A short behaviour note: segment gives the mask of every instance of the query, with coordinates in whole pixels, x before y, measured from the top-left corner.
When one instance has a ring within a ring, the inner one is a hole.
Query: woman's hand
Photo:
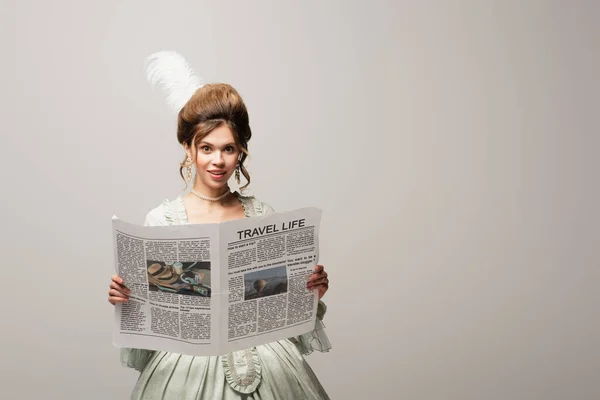
[[[328,275],[324,270],[323,265],[316,265],[314,269],[315,272],[312,273],[307,284],[307,288],[310,290],[317,289],[318,291],[319,301],[327,291],[329,282]]]
[[[122,278],[117,275],[113,275],[111,279],[110,288],[108,293],[109,295],[108,300],[111,304],[115,305],[117,303],[122,303],[126,302],[129,298],[130,290],[124,286],[124,282]]]

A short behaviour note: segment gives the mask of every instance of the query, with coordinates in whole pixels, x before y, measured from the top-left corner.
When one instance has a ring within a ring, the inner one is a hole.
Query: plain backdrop
[[[0,381],[3,399],[128,399],[138,373],[120,366],[117,348],[112,348],[113,308],[107,301],[108,280],[113,271],[111,215],[141,224],[146,213],[166,198],[174,199],[184,188],[177,168],[184,155],[175,138],[175,120],[160,93],[152,90],[143,76],[143,58],[164,48],[180,51],[208,82],[228,82],[238,89],[248,105],[254,135],[250,143],[252,192],[279,211],[313,205],[323,209],[321,260],[331,277],[326,325],[334,350],[307,358],[333,399],[555,400],[600,398],[600,233],[599,136],[600,6],[598,1],[466,1],[130,1],[4,0],[0,3],[1,255],[2,348]]]

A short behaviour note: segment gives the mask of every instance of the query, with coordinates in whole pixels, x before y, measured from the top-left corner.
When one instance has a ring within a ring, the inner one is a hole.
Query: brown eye
[[[227,146],[225,149],[226,152],[233,152],[234,150],[235,149],[231,146]]]

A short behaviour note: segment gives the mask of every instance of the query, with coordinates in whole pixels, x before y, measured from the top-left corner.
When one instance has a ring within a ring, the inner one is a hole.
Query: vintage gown
[[[131,400],[198,400],[203,399],[220,400],[249,399],[258,400],[323,400],[330,399],[303,356],[309,354],[314,350],[324,352],[331,348],[322,321],[326,311],[325,303],[319,301],[316,325],[314,330],[303,335],[219,356],[198,357],[167,352],[142,349],[121,349],[121,361],[123,365],[140,371],[140,375],[131,396]],[[178,196],[174,201],[166,200],[147,214],[145,224],[150,226],[188,223],[186,210],[182,197]],[[253,196],[245,196],[235,192],[243,206],[246,217],[266,215],[274,211],[269,205],[258,200]]]

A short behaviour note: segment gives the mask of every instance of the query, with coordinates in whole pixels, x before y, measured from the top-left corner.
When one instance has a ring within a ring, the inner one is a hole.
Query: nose
[[[221,151],[215,151],[214,153],[213,164],[216,166],[221,166],[224,164],[224,160]]]

